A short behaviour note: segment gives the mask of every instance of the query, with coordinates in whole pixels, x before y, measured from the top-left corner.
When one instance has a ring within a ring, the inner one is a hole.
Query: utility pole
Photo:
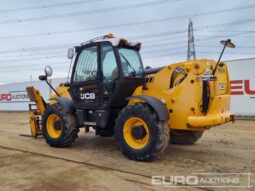
[[[193,33],[193,23],[191,19],[189,20],[188,33],[188,48],[187,57],[187,61],[194,60],[196,60],[195,45]]]

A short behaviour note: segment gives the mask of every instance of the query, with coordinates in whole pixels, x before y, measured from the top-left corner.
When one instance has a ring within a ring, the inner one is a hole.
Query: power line
[[[255,19],[245,19],[247,20],[242,20],[238,21],[230,22],[219,24],[196,27],[194,31],[198,31],[202,29],[207,29],[212,27],[215,28],[224,26],[235,25],[250,23],[251,22],[255,22]],[[156,34],[155,33],[150,35],[148,34],[142,36],[138,36],[132,37],[136,39],[139,38],[148,38],[162,36],[176,34],[185,33],[186,31],[184,28],[183,30],[175,31],[169,31],[164,33]],[[43,47],[34,47],[32,48],[28,48],[18,49],[18,51],[24,51],[39,50]],[[70,46],[71,44],[71,43],[69,44],[59,45],[55,47],[58,48],[61,46]],[[8,50],[6,51],[1,51],[0,54],[3,53],[9,52]],[[93,30],[102,28],[100,27],[98,28],[93,28]],[[148,41],[150,42],[154,42],[159,40],[152,40],[154,41]],[[108,26],[101,27],[106,29],[107,27]],[[122,24],[125,25],[132,24],[130,23],[126,24]],[[11,37],[8,37],[5,39],[9,39]],[[146,21],[149,22],[155,22],[153,21]],[[116,28],[119,25],[115,25]],[[12,51],[16,51],[17,49],[15,50],[10,50]],[[133,24],[137,24],[138,23],[131,23]],[[246,31],[249,32],[254,32],[252,31]],[[112,27],[114,26],[109,26],[108,27]],[[51,48],[55,48],[53,47],[48,47]],[[161,20],[166,20],[164,19],[163,19]],[[63,33],[65,32],[63,31],[62,31]],[[0,38],[1,39],[5,38],[3,37],[4,38]],[[145,23],[144,21],[143,23]],[[92,27],[91,29],[92,31]],[[79,31],[81,31],[80,29]],[[66,32],[68,32],[67,30]],[[71,32],[70,30],[69,32]],[[78,30],[77,31],[78,33]]]
[[[246,19],[244,20],[229,22],[218,24],[209,25],[196,27],[194,30],[194,31],[198,31],[202,29],[215,28],[219,27],[235,25],[244,24],[252,22],[255,22],[255,19]],[[154,33],[146,34],[130,37],[128,38],[135,38],[133,39],[141,38],[145,38],[158,37],[163,36],[177,34],[184,33],[188,32],[184,29],[176,31],[169,31],[158,33]],[[39,49],[43,47],[34,47],[32,48],[24,48],[24,51],[29,51],[31,49]],[[60,46],[70,46],[71,42],[70,44],[60,45],[56,46],[57,49]],[[104,26],[105,28],[108,26]],[[3,51],[0,52],[1,53],[3,53]],[[123,24],[126,25],[128,24]],[[157,41],[159,40],[154,40]],[[153,42],[152,40],[151,42]]]
[[[182,16],[173,17],[169,17],[161,19],[157,19],[145,21],[135,22],[120,24],[110,25],[98,27],[93,27],[82,29],[66,30],[51,32],[43,33],[39,33],[29,34],[1,37],[0,36],[0,40],[13,39],[24,38],[28,38],[41,36],[45,36],[58,35],[74,33],[82,32],[86,31],[95,30],[118,28],[134,26],[139,26],[139,25],[156,23],[163,22],[180,19],[188,18],[193,17],[197,17],[207,15],[216,14],[218,13],[232,11],[241,10],[245,8],[254,8],[255,6],[255,5],[252,5],[248,7],[238,7],[230,9],[225,9],[216,11],[197,13],[198,14],[193,14]],[[253,22],[251,21],[255,19],[249,19],[246,21]],[[1,25],[1,20],[0,23]]]
[[[186,52],[186,46],[182,46],[182,47],[171,48],[167,48],[154,50],[145,51],[141,52],[142,55],[147,54],[155,53],[160,52],[171,51],[180,50],[184,50],[182,51]]]
[[[143,52],[149,48],[150,49],[154,49],[152,48],[158,49],[158,47],[167,47],[169,46],[174,49],[179,48],[185,48],[187,47],[183,45],[181,46],[173,46],[173,44],[178,44],[180,43],[175,43],[165,42],[167,43],[163,43],[149,44],[147,45],[142,47],[141,51],[142,52]],[[222,48],[222,46],[214,45],[216,46],[204,45],[196,45],[196,47],[205,48]],[[255,49],[255,46],[239,46],[238,44],[237,49],[241,48],[242,49]],[[146,49],[144,48],[143,47],[146,47]],[[180,41],[183,42],[185,41]]]
[[[147,52],[141,54],[143,59],[145,59],[157,57],[162,57],[166,56],[179,55],[186,54],[186,52],[179,52],[175,53],[171,52],[168,51],[175,50],[177,50],[177,48],[170,48],[168,49],[164,49],[155,51],[151,51],[151,52],[147,51]],[[18,67],[14,65],[15,68],[14,69],[20,68],[24,69],[29,68],[29,69],[34,68],[32,69],[37,69],[37,67],[42,68],[42,66],[40,65],[31,67],[31,64],[26,65],[18,66]],[[255,53],[251,52],[250,53],[246,52],[239,52],[235,53],[231,52],[232,53],[225,53],[228,54],[232,55],[247,54],[245,55],[255,54]],[[204,54],[219,54],[220,50],[219,52],[211,52],[201,51],[197,53]],[[67,62],[65,59],[65,61],[62,60],[57,62],[55,60],[53,64],[52,62],[51,65],[54,64],[61,64],[62,67],[64,62],[68,63]],[[10,66],[9,65],[8,69],[4,68],[0,68],[0,73],[3,73],[4,71],[13,71],[12,69],[10,70]],[[36,59],[48,59],[53,57],[45,57],[39,58],[37,57],[30,60],[32,61]],[[58,56],[54,56],[53,58],[57,58],[62,57],[64,56],[62,55]],[[151,56],[143,56],[145,53],[145,55],[147,54],[150,53]],[[169,52],[169,53],[159,54],[159,55],[156,53],[161,53],[164,52]],[[182,47],[179,47],[179,49],[182,49]],[[50,62],[47,62],[47,64],[50,64]],[[59,66],[53,66],[56,67],[61,67]],[[153,55],[151,55],[151,53],[153,53]]]
[[[197,41],[212,40],[215,39],[220,38],[229,37],[230,35],[220,35],[218,36],[211,36],[204,38],[199,38],[195,40]],[[239,33],[231,34],[231,38],[232,37],[236,37],[237,36],[238,37],[240,35],[247,34],[250,32],[244,33],[243,32]]]
[[[64,51],[58,51],[54,52],[50,51],[52,52],[47,52],[32,54],[25,54],[14,55],[4,56],[2,57],[6,60],[0,60],[0,62],[15,62],[26,61],[34,60],[34,58],[38,59],[38,55],[40,59],[41,57],[39,56],[42,56],[42,58],[52,59],[52,55],[54,59],[56,55],[61,55],[62,58],[63,52]],[[153,53],[153,52],[157,52],[158,50],[157,51],[153,50],[149,50],[155,47],[154,46],[152,47],[148,47],[149,51],[146,49],[148,51],[142,51],[142,54]],[[180,49],[184,49],[185,47],[183,46],[181,47],[175,47],[171,49],[172,50]],[[0,66],[0,70],[2,68],[8,68],[13,67],[9,65],[7,66]],[[164,49],[159,49],[161,52],[161,50],[164,51]],[[5,59],[7,58],[13,58],[11,59]],[[31,64],[28,64],[28,66],[31,66]],[[171,50],[169,48],[166,50]],[[24,64],[21,66],[25,66]],[[15,67],[17,66],[15,65],[14,65]],[[159,43],[158,46],[160,45]]]
[[[238,36],[238,38],[249,39],[254,39],[255,37],[255,36]]]
[[[230,37],[237,36],[249,33],[249,32],[245,33],[236,33],[229,35],[229,34],[214,36],[210,36],[206,38],[197,38],[196,41],[200,41],[198,42],[202,41],[214,39],[227,37],[232,36]],[[157,37],[166,35],[170,35],[170,33],[166,32],[162,33],[156,34],[155,35],[153,34],[145,35],[141,36],[141,37],[146,36],[144,37],[148,38],[152,36],[153,37]],[[182,40],[180,41],[175,41],[171,43],[185,43],[186,41],[187,40]],[[152,40],[154,41],[149,41],[152,42],[156,42],[159,40]],[[186,38],[185,36],[181,38]],[[172,38],[175,39],[177,38]],[[255,19],[254,20],[255,22]]]
[[[47,56],[39,57],[27,58],[21,59],[17,58],[19,59],[12,59],[4,60],[0,60],[0,63],[13,62],[27,61],[31,61],[44,59],[48,59],[57,58],[65,57],[67,56],[62,54],[60,55]]]
[[[72,46],[71,43],[69,44],[63,44],[47,46],[40,47],[42,46],[35,47],[16,49],[12,49],[1,51],[0,52],[1,55],[11,53],[13,56],[13,53],[18,53],[23,52],[21,53],[32,52],[45,51],[58,49],[65,49]],[[181,34],[186,33],[186,30],[180,30],[176,31],[168,31],[157,33],[152,33],[144,34],[137,36],[130,37],[128,38],[140,39],[155,38],[172,35]],[[212,27],[214,28],[231,25],[242,24],[249,22],[254,22],[255,20],[255,19],[250,19],[246,20],[232,22],[219,24],[214,25],[202,26],[201,26],[194,30],[198,31],[202,29],[207,29]],[[162,39],[158,39],[156,40],[148,41],[144,41],[145,47],[154,46],[155,42],[163,41],[162,40]],[[252,33],[254,31],[248,31],[246,32],[242,32],[234,34],[229,35],[225,35],[222,37],[229,36],[235,36]],[[223,36],[210,36],[206,38],[198,38],[197,41],[209,40],[215,38],[219,38]],[[186,41],[187,40],[182,40],[180,41],[176,41],[172,42],[173,43],[185,43]],[[169,41],[170,40],[169,36],[167,39],[163,39],[165,41]],[[172,39],[176,40],[178,38],[174,37]],[[171,42],[167,42],[169,43],[165,43],[165,45],[171,43]],[[187,36],[183,36],[184,39]],[[149,44],[147,43],[153,43],[153,44]],[[179,38],[183,38],[182,37],[178,37]]]
[[[0,62],[18,62],[26,60],[34,60],[34,59],[36,55],[36,59],[38,56],[42,56],[42,58],[46,58],[50,59],[51,58],[55,58],[56,55],[60,55],[63,56],[63,51],[58,51],[54,52],[50,51],[52,52],[48,52],[33,54],[23,55],[25,54],[13,55],[14,54],[7,56],[3,56],[4,59],[5,57],[5,60],[0,60]],[[185,47],[183,46],[181,47],[174,47],[173,50],[180,49],[184,49]],[[152,51],[141,51],[144,53],[151,52],[155,52],[155,50],[150,50]],[[155,48],[153,47],[148,47],[148,49]],[[9,67],[9,65],[7,66],[3,66],[5,67]],[[11,59],[6,59],[7,58],[13,58]],[[169,50],[169,49],[170,48],[166,49]],[[160,50],[162,50],[161,48]],[[164,49],[163,50],[164,52]]]
[[[150,57],[144,57],[144,61],[146,59],[160,57],[168,57],[176,55],[185,55],[183,59],[183,62],[185,60],[186,52],[182,53],[184,52],[180,52],[176,53],[172,53],[164,54],[149,56]]]
[[[128,5],[121,6],[109,8],[95,10],[89,11],[77,12],[61,14],[56,15],[52,15],[37,17],[33,17],[22,19],[14,19],[2,21],[0,21],[0,24],[17,23],[33,21],[44,20],[56,19],[65,17],[69,17],[83,15],[93,14],[109,12],[116,11],[131,9],[144,7],[156,5],[173,2],[180,1],[182,0],[165,1],[167,0],[161,0],[159,1],[158,1],[143,3]],[[254,8],[255,6],[254,4],[251,4],[251,5],[232,8],[227,9],[217,10],[209,12],[203,12],[196,14],[192,14],[183,16],[173,17],[171,18],[172,20],[185,18],[189,17],[192,18],[200,16],[215,14],[242,10]]]
[[[69,44],[63,44],[47,46],[41,46],[25,48],[15,49],[9,49],[1,51],[0,52],[0,56],[1,54],[4,58],[6,54],[7,55],[10,55],[8,54],[14,55],[14,53],[25,53],[23,54],[31,53],[35,52],[35,54],[39,54],[40,52],[49,51],[51,51],[55,49],[60,49],[67,50],[68,47],[72,47],[71,43]],[[168,45],[172,42],[169,42],[170,38],[169,37],[167,38],[159,39],[151,41],[146,41],[142,43],[146,45],[141,47],[157,46],[166,45]],[[152,42],[159,42],[162,41],[169,41],[165,43],[162,43],[158,45]],[[176,38],[172,38],[175,40],[176,40]],[[77,44],[79,43],[75,43],[73,44]],[[149,43],[151,44],[146,44]],[[181,42],[183,42],[182,40]],[[38,51],[39,53],[37,53]]]
[[[244,32],[237,32],[233,34],[236,35],[238,35],[236,36],[241,35],[253,34],[255,33],[251,31],[248,31]],[[216,35],[212,36],[204,35],[206,36],[197,35],[196,37],[202,38],[206,38],[210,37],[211,39],[211,37],[218,38],[216,37],[220,37],[223,35]],[[245,37],[249,37],[250,38],[255,37],[255,36],[243,36]]]
[[[242,54],[254,54],[255,56],[255,52],[227,52],[223,54],[237,54],[235,55]],[[211,52],[205,51],[200,51],[197,53],[211,54],[220,54],[220,49],[219,52],[213,52],[209,51]]]
[[[55,61],[53,62],[49,62],[38,65],[33,65],[29,64],[21,66],[16,66],[12,68],[11,67],[9,68],[0,68],[0,72],[11,71],[18,70],[18,71],[22,70],[35,69],[40,69],[40,70],[45,67],[45,66],[50,65],[54,68],[58,67],[62,67],[66,66],[67,68],[69,67],[68,62],[69,61],[63,62],[65,61],[61,61],[57,62]]]
[[[48,4],[37,6],[31,6],[18,8],[4,9],[0,10],[0,14],[4,13],[17,12],[32,10],[44,9],[51,8],[67,6],[79,5],[82,4],[94,2],[102,1],[104,0],[88,0],[84,1],[85,0],[81,1],[76,1],[61,3],[52,4]]]
[[[60,49],[63,49],[63,51],[55,50],[57,51],[43,52],[38,52],[36,51],[35,53],[31,52],[26,52],[25,50],[27,49],[20,49],[25,52],[23,53],[25,54],[13,54],[14,51],[10,51],[11,53],[11,55],[7,56],[5,55],[1,57],[8,58],[15,58],[17,59],[5,60],[6,61],[16,61],[14,62],[24,61],[23,57],[30,57],[31,60],[33,60],[33,57],[37,55],[39,56],[46,55],[47,57],[54,56],[57,54],[59,54],[65,52],[63,48],[63,45],[54,45],[56,46],[51,46],[51,48],[56,49],[56,47],[61,47]],[[162,50],[162,48],[159,49],[156,47],[162,47],[171,46],[171,48],[166,48],[167,50],[174,49],[172,50],[183,48],[184,50],[184,46],[178,47],[171,45],[174,44],[179,44],[187,42],[185,41],[187,40],[183,40],[179,41],[169,42],[157,44],[153,43],[154,44],[147,44],[144,49],[141,50],[142,53],[151,52],[151,53],[155,52],[155,50],[147,51],[145,50],[150,49],[157,48],[157,50]],[[226,36],[211,36],[213,37],[203,38],[199,38],[197,39],[199,42],[204,40],[208,40],[216,38],[224,37]],[[37,47],[33,47],[35,48],[30,48],[30,50],[43,50]],[[230,35],[232,36],[236,36],[241,34],[239,33],[235,34]],[[49,47],[44,48],[48,51],[49,49],[50,51],[50,47]],[[31,53],[29,54],[27,56],[27,53]],[[172,38],[175,39],[176,41],[176,38]],[[27,60],[29,59],[24,59]],[[181,38],[180,36],[179,38]]]
[[[158,51],[168,51],[181,49],[185,50],[186,46],[173,46],[173,44],[168,42],[166,43],[152,44],[149,46],[150,45],[144,46],[146,47],[141,50],[141,54],[154,53]],[[30,59],[34,57],[35,56],[43,56],[43,55],[48,57],[54,55],[58,55],[66,52],[67,51],[63,49],[63,51],[56,51],[33,53],[28,54],[25,52],[27,54],[22,54],[14,55],[4,56],[5,60],[7,58],[14,58],[16,63],[16,59],[21,60],[25,57],[28,58],[30,57]],[[205,48],[216,48],[218,49],[222,47],[220,46],[207,46],[199,45],[196,47]],[[253,46],[246,46],[248,47],[243,46],[239,46],[236,48],[247,49],[254,49],[255,47]],[[164,47],[169,47],[167,46],[171,46],[170,48],[166,48]],[[157,50],[152,50],[155,49]],[[182,42],[184,42],[183,40]],[[159,47],[161,48],[158,48]]]
[[[59,54],[55,54],[51,56],[35,57],[29,58],[25,58],[21,59],[21,58],[14,59],[0,60],[0,62],[6,63],[7,62],[14,62],[27,61],[31,61],[45,59],[50,60],[48,59],[61,58],[63,57],[64,58],[67,56],[62,54],[57,55]],[[142,54],[146,54],[151,53],[149,54],[153,53],[154,54],[158,52],[170,51],[172,50],[183,49],[184,51],[184,47],[178,47],[180,48],[174,47],[176,48],[170,48],[162,49],[147,51],[143,51]],[[238,52],[238,53],[235,54],[247,54],[243,52],[243,53]],[[246,53],[249,54],[255,54],[255,53]],[[197,39],[200,40],[205,40],[203,39]],[[205,53],[207,52],[202,52]],[[210,53],[212,53],[211,51]],[[232,54],[234,54],[233,52]],[[218,39],[218,36],[217,37]]]
[[[205,38],[198,38],[195,40],[200,42],[206,40],[211,40],[219,38],[223,38],[229,35],[223,35],[219,36],[213,36]],[[240,35],[250,33],[250,31],[246,32],[248,33],[242,33],[244,32],[240,33],[241,32],[233,34],[232,33],[231,37]],[[184,41],[178,41],[178,45],[179,44],[183,42],[186,42],[186,40],[182,40]],[[173,49],[173,50],[176,48],[171,48],[166,50],[169,50]],[[162,51],[161,49],[160,51]]]
[[[22,69],[23,70],[27,70],[25,71],[29,70],[33,71],[38,70],[43,70],[41,69],[45,67],[41,65],[33,66],[31,68],[31,65],[26,65],[28,66],[22,66],[16,67],[12,69],[11,68],[5,69],[7,68],[3,68],[1,69],[0,67],[0,73],[12,72],[19,71]],[[186,54],[187,53],[180,52],[178,53],[170,53],[166,55],[165,53],[165,56],[169,56],[182,54]],[[155,55],[157,56],[153,55],[155,56],[142,56],[143,59],[151,58],[156,57],[163,56],[161,55]],[[56,64],[61,64],[61,66],[54,66],[54,68],[61,68],[59,67],[63,68],[63,64],[59,62],[63,62],[61,61],[58,62],[53,62]],[[49,63],[45,64],[43,65],[48,65]],[[53,64],[52,62],[51,66]],[[18,68],[20,69],[17,69]]]
[[[25,65],[21,66],[16,67],[16,65],[14,68],[10,68],[10,67],[6,69],[7,68],[0,68],[0,73],[11,72],[12,72],[23,70],[27,70],[25,71],[30,70],[34,71],[37,70],[42,70],[42,68],[45,68],[43,67],[49,64],[51,65],[56,64],[61,64],[61,66],[54,66],[54,68],[59,68],[59,67],[63,68],[63,63],[60,63],[63,61],[56,62],[55,60],[54,63],[51,63],[47,62],[47,64],[41,65],[31,66],[31,64],[29,65],[23,66]],[[173,55],[184,54],[182,53],[171,53],[169,54],[167,55]],[[143,59],[150,58],[153,56],[143,56]],[[154,56],[152,57],[156,57],[158,56]]]
[[[150,59],[148,58],[165,57],[170,57],[175,55],[186,55],[186,52],[177,52],[175,53],[170,53],[158,54],[150,56],[142,56],[143,60]],[[17,67],[20,68],[22,67],[23,70],[32,70],[30,71],[43,70],[41,69],[45,66],[38,65],[40,66],[36,66],[30,67],[32,66],[23,67],[25,66]],[[21,69],[17,69],[16,67],[13,69],[0,70],[0,73],[12,72],[16,72],[21,70]],[[224,53],[227,54],[234,55],[245,54],[249,55],[255,53]],[[219,52],[199,52],[197,53],[204,54],[219,54]],[[54,66],[54,68],[63,68],[63,63],[59,63],[64,61],[60,61],[55,64],[61,64],[61,66]],[[160,50],[158,53],[162,53]],[[183,60],[185,60],[185,56],[184,56]],[[49,63],[45,64],[43,65],[48,65]],[[52,62],[51,64],[53,64]]]
[[[57,49],[59,52],[59,49],[67,49],[65,48],[72,46],[69,44],[62,44],[49,46],[24,48],[18,49],[12,49],[1,51],[0,52],[1,56],[2,55],[6,54],[11,53],[13,57],[13,53],[18,52],[18,53],[22,52],[24,53],[36,51],[49,51]],[[137,36],[129,37],[131,38],[140,39],[153,38],[171,35],[176,34],[183,33],[186,31],[165,31],[167,32],[156,33],[152,33],[144,34]],[[184,38],[187,36],[182,36],[184,37],[176,37],[164,39],[163,40],[164,41],[168,41],[164,43],[158,44],[154,42],[159,42],[163,39],[159,39],[151,41],[145,41],[145,47],[162,46],[171,45],[171,43],[182,43],[187,41],[185,40],[170,42],[168,42],[172,39],[175,40],[179,38]],[[250,31],[239,33],[228,35],[209,36],[205,38],[197,38],[197,41],[210,40],[210,39],[221,38],[227,36],[237,36],[247,34],[251,32]]]
[[[24,69],[34,67],[36,66],[39,67],[42,65],[54,65],[58,64],[56,65],[62,64],[60,65],[65,64],[68,66],[70,65],[68,65],[69,63],[69,59],[68,61],[65,57],[64,61],[63,59],[59,60],[53,59],[55,60],[50,60],[44,61],[38,65],[31,65],[31,63],[24,64],[20,65],[12,64],[10,65],[8,62],[8,67],[0,67],[0,70],[8,70],[13,68],[17,69],[15,68],[20,68]]]
[[[31,54],[27,54],[27,53],[26,51],[24,55],[24,53],[22,54],[11,54],[10,56],[10,54],[6,56],[7,55],[2,56],[6,59],[7,58],[13,58],[17,57],[20,58],[25,57],[29,57],[39,55],[46,55],[46,56],[59,54],[63,53],[62,54],[67,52],[65,48],[65,51],[63,48],[63,51],[58,51],[42,52],[37,53],[39,52],[32,53],[34,52],[28,52]]]
[[[0,50],[0,54],[11,53],[16,52],[20,52],[37,51],[47,49],[52,49],[59,48],[67,46],[70,46],[71,42],[70,44],[54,45],[50,46],[38,47],[22,48],[20,49],[12,49],[1,51]],[[157,33],[150,33],[146,34],[138,35],[131,37],[127,38],[130,39],[145,39],[149,38],[165,36],[170,35],[184,33],[188,32],[185,30],[180,30],[178,31],[168,31]],[[73,44],[77,44],[79,43],[75,43]]]
[[[188,31],[184,30],[181,30],[177,31],[168,31],[157,33],[150,33],[141,35],[131,36],[127,38],[129,39],[143,39],[152,38],[164,36],[178,34],[182,33],[186,33]]]
[[[107,8],[94,10],[86,11],[75,12],[69,13],[59,14],[44,16],[37,17],[33,17],[22,19],[12,19],[8,20],[0,21],[0,24],[5,24],[18,23],[29,22],[34,21],[47,20],[62,18],[78,16],[83,15],[89,15],[94,14],[111,12],[116,11],[121,11],[125,10],[134,9],[145,7],[152,6],[169,3],[180,1],[183,1],[181,0],[157,0],[159,1],[154,1],[143,3],[138,3],[129,5],[125,5],[121,6]]]
[[[68,44],[60,44],[58,45],[44,46],[31,47],[27,48],[15,49],[11,49],[0,51],[0,54],[14,53],[16,52],[20,53],[18,52],[25,52],[38,51],[42,51],[55,49],[64,48],[72,46],[74,46],[70,44],[72,43]]]
[[[42,36],[60,35],[67,34],[76,33],[94,30],[102,30],[109,29],[126,27],[143,25],[144,24],[149,24],[163,22],[168,21],[169,18],[162,18],[164,19],[159,19],[144,21],[134,22],[126,23],[111,25],[104,26],[98,27],[93,27],[81,29],[65,30],[52,32],[40,33],[29,34],[8,36],[4,37],[0,37],[0,40],[15,39],[24,38],[28,38]]]
[[[145,50],[146,49],[147,51],[148,47],[150,49],[154,48],[158,49],[158,47],[164,47],[171,46],[173,48],[186,48],[186,46],[181,45],[183,46],[172,46],[174,45],[170,42],[166,42],[162,43],[158,43],[146,44],[144,47],[143,45],[141,51]]]
[[[201,47],[210,48],[222,48],[222,46],[216,46],[202,45],[197,45],[197,47]],[[254,49],[255,47],[255,46],[238,46],[237,49],[241,48],[242,49]]]
[[[45,66],[49,65],[48,63],[40,66],[31,67],[27,68],[22,68],[16,69],[18,68],[13,69],[9,70],[11,69],[4,70],[0,70],[0,73],[5,73],[10,72],[8,73],[16,72],[25,71],[23,70],[28,71],[34,71],[32,72],[37,71],[41,71],[43,74],[43,70]],[[52,68],[54,69],[59,68],[63,68],[63,65],[59,66],[53,66]],[[68,64],[67,67],[68,69]]]
[[[220,27],[229,26],[240,25],[252,22],[255,22],[255,19],[244,19],[246,20],[242,20],[230,22],[218,24],[209,25],[205,26],[200,26],[195,28],[194,31],[199,31],[203,29],[207,29],[208,30],[210,28],[216,28]],[[145,42],[145,44],[148,43],[152,43],[160,41],[162,41],[161,39],[159,40],[153,40]],[[166,41],[164,40],[169,40],[169,38],[165,39],[162,40]],[[249,32],[251,31],[247,31],[245,32]],[[183,41],[181,42],[185,42],[187,41]]]
[[[211,29],[207,32],[255,32],[255,30],[230,30],[232,31],[228,30],[223,30],[215,29]]]

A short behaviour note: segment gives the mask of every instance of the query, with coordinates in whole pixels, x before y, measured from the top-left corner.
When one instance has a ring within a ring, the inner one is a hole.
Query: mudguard
[[[158,116],[161,121],[165,121],[169,119],[169,113],[167,108],[165,104],[161,101],[151,96],[147,96],[144,95],[140,96],[136,96],[128,97],[127,100],[134,99],[138,99],[143,101],[150,105],[155,111],[156,112]]]
[[[73,101],[67,98],[59,97],[54,97],[56,98],[51,98],[48,100],[54,100],[58,102],[64,109],[66,112],[71,113],[75,113],[76,109],[74,105]]]

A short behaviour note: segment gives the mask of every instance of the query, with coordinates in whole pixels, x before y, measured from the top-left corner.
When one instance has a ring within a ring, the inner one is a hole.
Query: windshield
[[[125,48],[120,48],[119,51],[121,62],[122,63],[123,75],[126,77],[142,77],[143,75],[143,66],[140,57],[139,53],[137,50]]]

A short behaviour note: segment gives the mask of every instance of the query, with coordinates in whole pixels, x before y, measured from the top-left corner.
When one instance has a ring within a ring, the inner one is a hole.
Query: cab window
[[[102,60],[103,78],[103,87],[104,101],[107,101],[109,95],[111,95],[114,90],[115,86],[115,83],[118,78],[118,70],[117,63],[114,52],[113,47],[110,45],[103,45],[102,48],[102,54],[101,56]]]
[[[98,69],[98,55],[97,46],[93,46],[83,49],[79,55],[76,65],[76,68],[75,68],[73,81],[77,82],[82,81],[86,81],[95,80],[97,79]]]
[[[143,75],[143,66],[141,61],[139,52],[137,50],[126,48],[120,48],[119,51],[122,67],[123,73],[125,77],[142,77]]]

